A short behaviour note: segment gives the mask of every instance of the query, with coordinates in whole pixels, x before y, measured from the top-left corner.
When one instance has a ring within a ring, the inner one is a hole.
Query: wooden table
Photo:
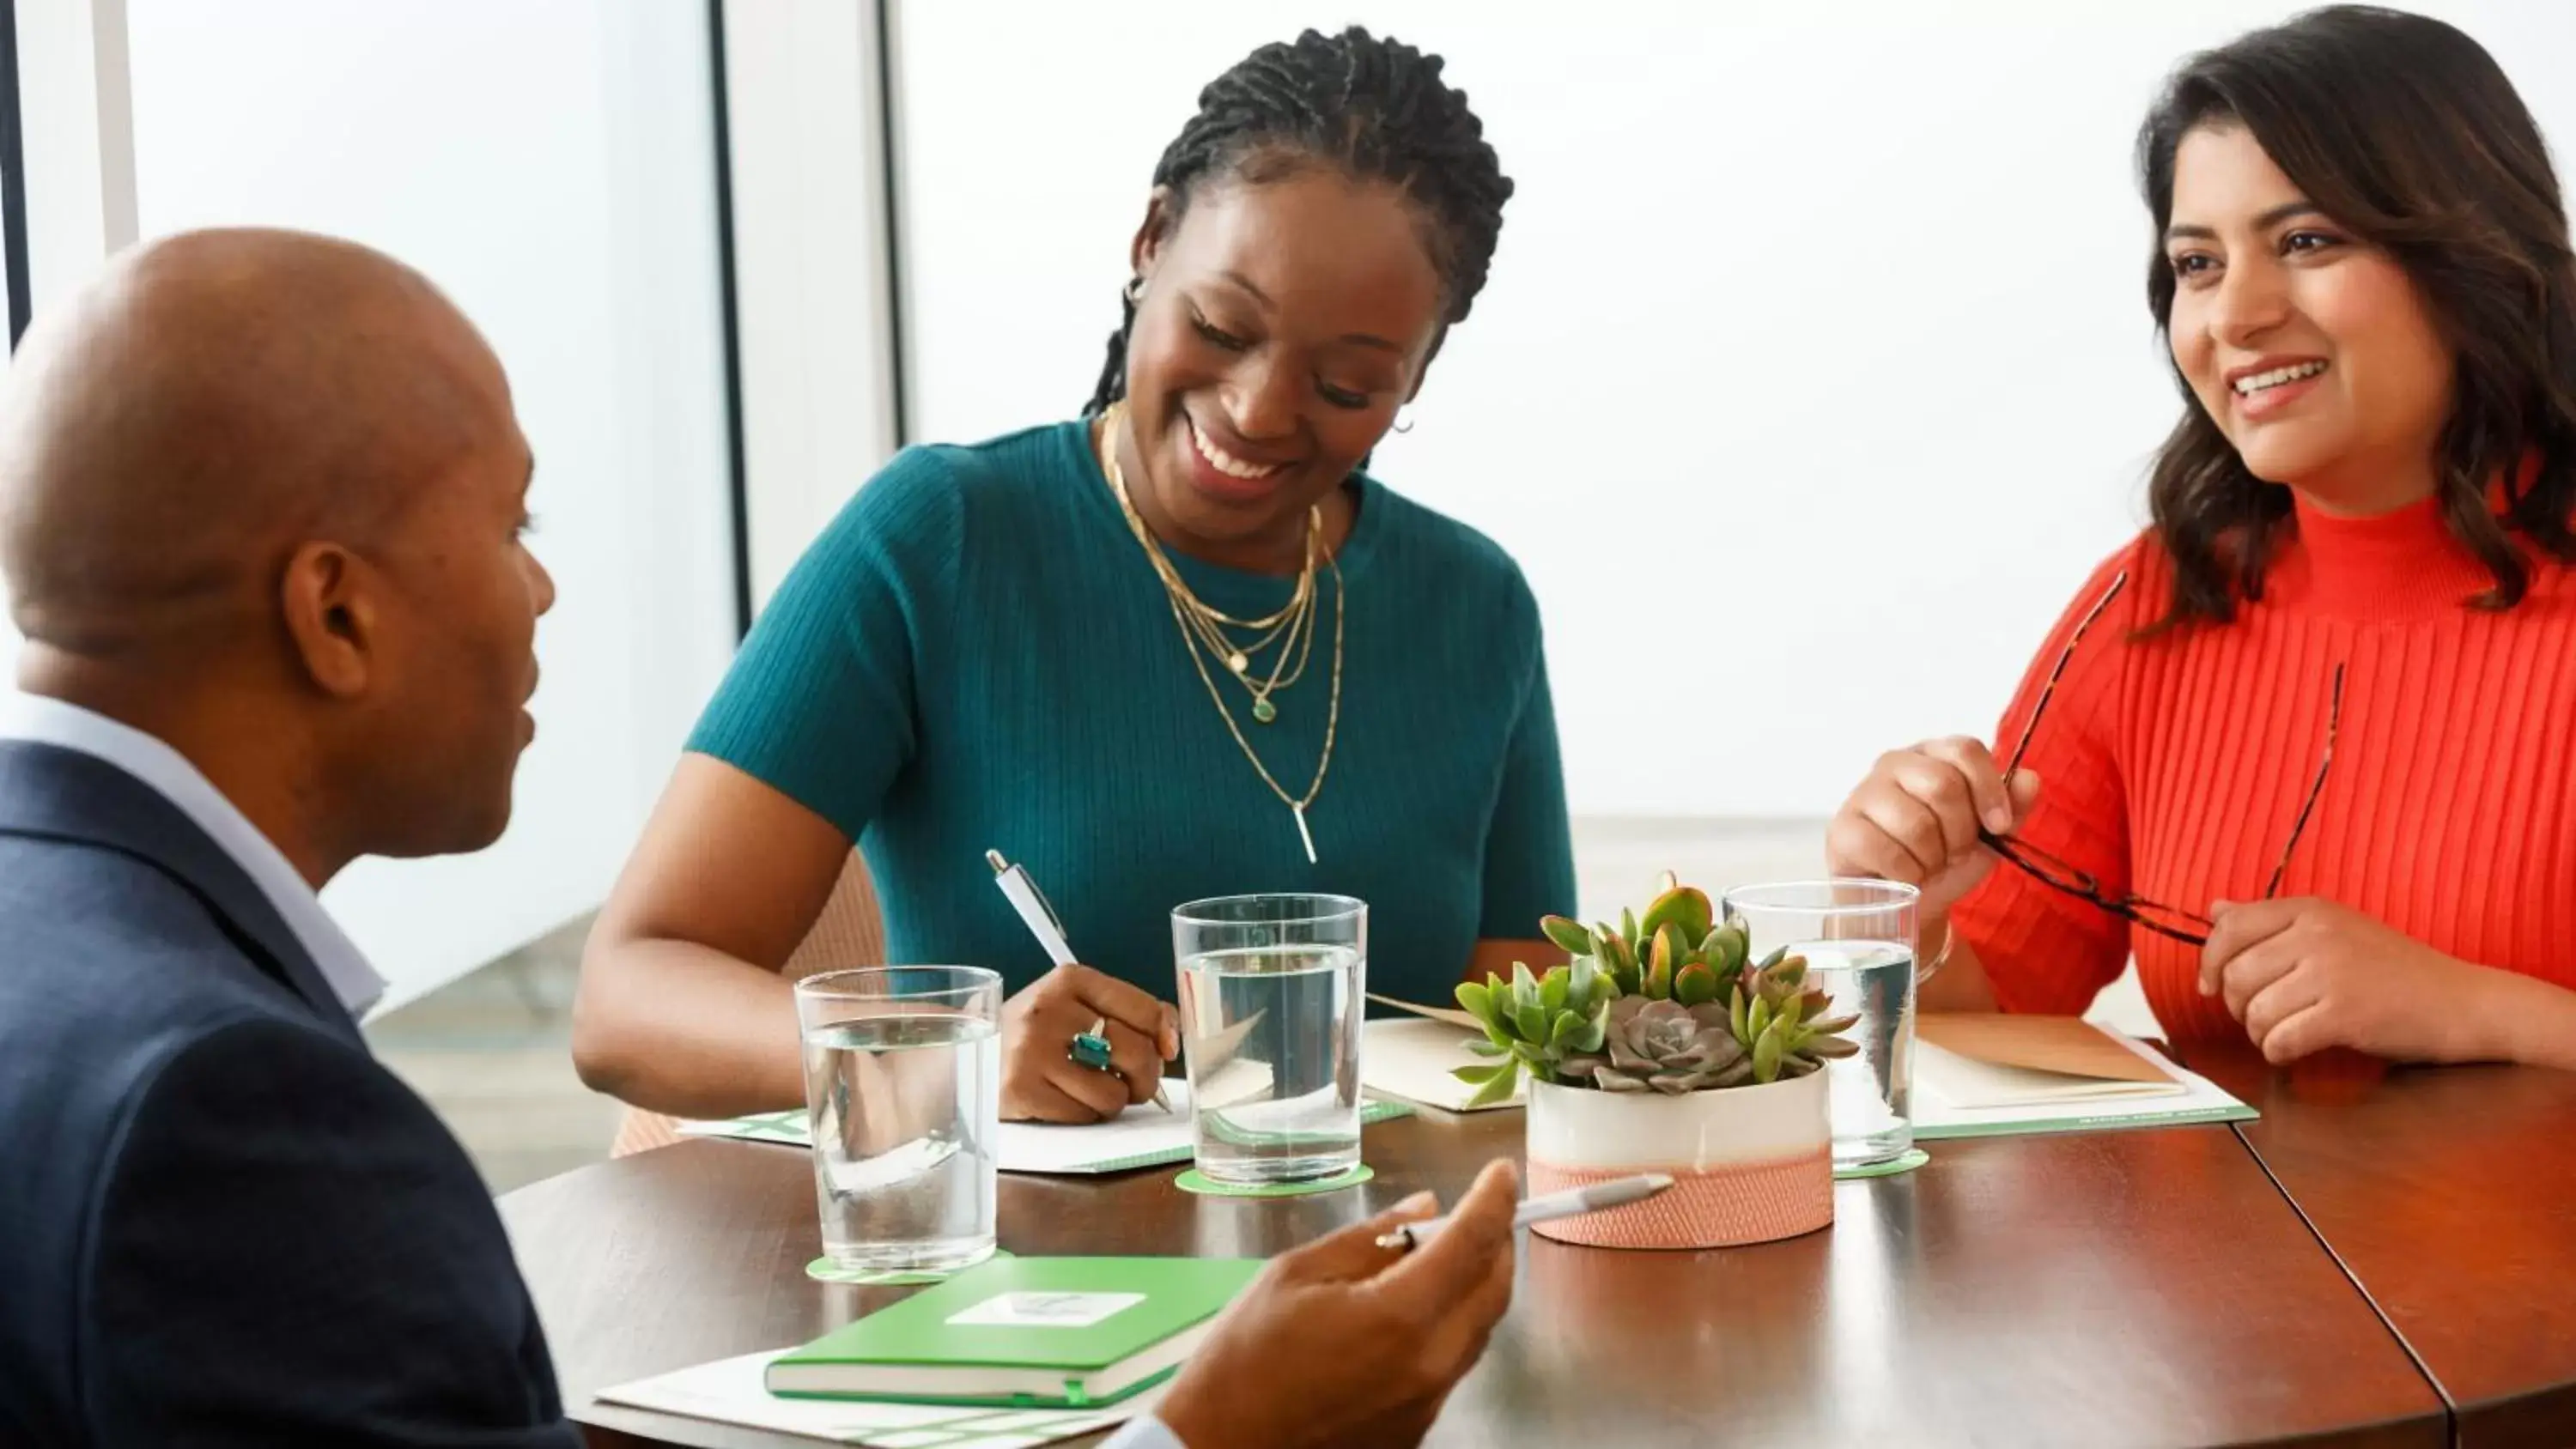
[[[2267,1442],[2434,1447],[2449,1442],[2443,1401],[2232,1131],[2202,1127],[1941,1143],[1917,1173],[1838,1186],[1834,1227],[1785,1243],[1691,1255],[1583,1250],[1529,1238],[1513,1307],[1479,1367],[1451,1399],[1430,1443],[1479,1446],[2189,1444]],[[594,1441],[760,1449],[806,1442],[591,1404],[596,1388],[709,1360],[802,1342],[902,1292],[816,1285],[800,1269],[818,1251],[810,1170],[803,1152],[741,1143],[693,1142],[582,1170],[508,1194],[501,1205],[545,1323],[571,1411],[594,1430]],[[1375,1182],[1341,1194],[1264,1202],[1194,1197],[1173,1188],[1171,1169],[1100,1179],[1003,1177],[1002,1244],[1017,1253],[1268,1255],[1432,1186],[1450,1200],[1489,1156],[1519,1154],[1519,1113],[1459,1118],[1433,1113],[1366,1129]]]
[[[2346,1053],[2277,1073],[2247,1052],[2194,1053],[2189,1064],[2261,1110],[2240,1135],[2427,1372],[2455,1414],[2461,1449],[2576,1444],[2576,1114],[2576,1074],[2524,1068],[2484,1067],[2393,1070]]]

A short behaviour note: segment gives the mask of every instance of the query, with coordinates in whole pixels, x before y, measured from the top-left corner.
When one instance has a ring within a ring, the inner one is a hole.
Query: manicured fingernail
[[[2014,822],[2011,811],[2004,806],[1997,806],[1989,809],[1985,817],[1987,826],[1992,832],[2001,833],[2010,830]]]

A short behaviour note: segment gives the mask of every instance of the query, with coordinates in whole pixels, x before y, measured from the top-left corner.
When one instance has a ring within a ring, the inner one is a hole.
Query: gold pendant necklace
[[[1346,588],[1335,558],[1325,558],[1334,584],[1335,630],[1326,732],[1314,777],[1302,796],[1291,797],[1268,770],[1237,725],[1200,651],[1207,638],[1193,626],[1193,616],[1246,626],[1201,604],[1178,576],[1132,503],[1116,455],[1116,440],[1126,412],[1124,402],[1112,403],[1104,414],[1097,450],[1102,471],[1131,528],[1165,586],[1167,603],[1194,667],[1235,743],[1268,788],[1290,809],[1310,865],[1319,860],[1306,816],[1326,779],[1336,737],[1342,682]],[[1320,508],[1310,510],[1307,558],[1297,597],[1280,613],[1250,627],[1290,626],[1291,642],[1302,631],[1305,651],[1312,648],[1316,591],[1312,586],[1321,529]],[[1280,666],[1274,666],[1271,681],[1254,693],[1254,719],[1265,724],[1276,716],[1267,692],[1280,686]],[[1251,688],[1240,651],[1217,658]],[[1296,672],[1302,672],[1306,654],[1301,650]],[[1281,648],[1281,666],[1289,650]]]

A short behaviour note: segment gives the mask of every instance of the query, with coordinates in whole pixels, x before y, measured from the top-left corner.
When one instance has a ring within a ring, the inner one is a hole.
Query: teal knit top
[[[1369,904],[1368,989],[1411,1001],[1446,1003],[1479,938],[1535,938],[1541,915],[1575,910],[1567,812],[1536,602],[1511,557],[1481,535],[1364,477],[1340,564],[1347,595],[1341,716],[1329,772],[1307,818],[1319,859],[1310,865],[1291,812],[1257,775],[1216,711],[1155,575],[1096,462],[1086,423],[1073,420],[966,446],[909,447],[862,487],[796,565],[758,619],[689,742],[804,804],[858,843],[880,893],[892,963],[986,965],[1017,992],[1052,964],[995,885],[988,848],[1024,865],[1055,908],[1077,957],[1171,1001],[1177,992],[1169,911],[1199,897],[1277,891],[1344,893]],[[1330,686],[1334,590],[1321,570],[1313,652],[1301,679],[1275,696],[1276,721],[1255,723],[1243,687],[1210,665],[1239,728],[1292,798],[1306,791],[1323,744]],[[1217,567],[1165,550],[1198,597],[1236,618],[1266,615],[1288,602],[1294,581]]]

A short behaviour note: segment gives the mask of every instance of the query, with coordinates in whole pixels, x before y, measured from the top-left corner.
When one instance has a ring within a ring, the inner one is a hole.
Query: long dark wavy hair
[[[2529,588],[2530,563],[2515,536],[2558,560],[2576,560],[2569,518],[2576,501],[2576,267],[2561,190],[2535,119],[2484,48],[2448,23],[2383,8],[2337,4],[2186,59],[2171,77],[2138,136],[2137,161],[2157,240],[2147,286],[2160,339],[2167,341],[2177,284],[2162,242],[2171,217],[2176,151],[2187,133],[2205,124],[2240,124],[2321,211],[2397,260],[2425,300],[2456,357],[2453,406],[2438,445],[2442,512],[2449,530],[2491,571],[2494,586],[2468,603],[2498,611],[2519,604]],[[2260,599],[2266,562],[2291,519],[2290,490],[2255,478],[2176,368],[2187,408],[2160,450],[2149,483],[2155,531],[2175,563],[2171,597],[2157,629],[2233,619],[2237,601]],[[2502,477],[2506,502],[2499,515],[2488,491]],[[2518,475],[2520,460],[2536,451],[2537,474]]]

